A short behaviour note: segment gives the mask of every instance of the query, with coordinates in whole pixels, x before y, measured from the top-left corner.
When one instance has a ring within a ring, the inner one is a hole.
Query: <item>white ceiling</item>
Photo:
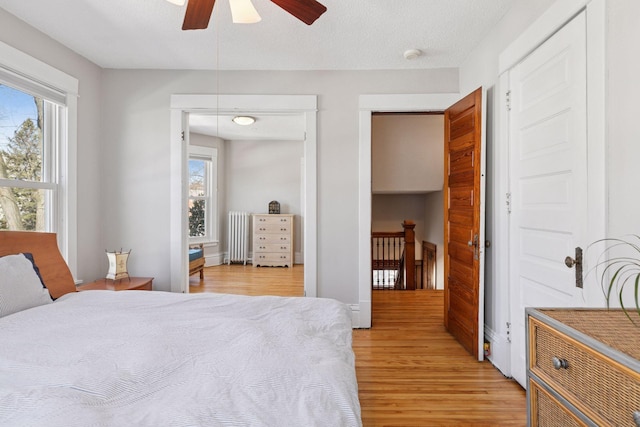
[[[428,68],[458,67],[476,45],[502,17],[515,0],[320,0],[329,10],[311,26],[307,26],[268,0],[252,0],[263,20],[256,24],[232,24],[228,0],[217,0],[208,30],[181,31],[186,6],[180,7],[163,0],[0,0],[0,7],[102,67],[117,69],[309,70],[421,69]],[[257,121],[251,126],[241,127],[231,122],[232,116],[192,115],[189,123],[193,132],[221,137],[228,140],[304,140],[304,119],[294,115],[256,115]],[[416,48],[424,52],[420,58],[408,61],[403,56],[403,51]]]
[[[228,0],[217,0],[209,29],[197,31],[182,31],[181,26],[186,6],[180,7],[163,0],[0,0],[0,7],[104,68],[127,69],[210,69],[233,70],[323,70],[412,69],[457,67],[517,0],[320,0],[329,10],[311,26],[307,26],[268,0],[252,0],[263,20],[256,24],[232,24]],[[426,54],[412,61],[405,60],[402,53],[411,47],[423,50]]]
[[[260,114],[242,113],[256,118],[255,122],[248,126],[240,126],[231,121],[235,115],[190,114],[189,119],[190,131],[205,135],[215,136],[232,141],[242,140],[305,141],[305,117],[301,114]]]

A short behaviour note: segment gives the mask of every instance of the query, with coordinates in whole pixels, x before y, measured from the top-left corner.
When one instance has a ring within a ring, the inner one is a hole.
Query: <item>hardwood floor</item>
[[[373,291],[373,329],[353,331],[353,348],[355,353],[363,426],[369,427],[486,426],[526,426],[526,403],[524,390],[514,381],[506,378],[488,362],[478,362],[467,353],[455,339],[443,329],[443,291],[422,290],[418,291]],[[197,275],[191,277],[191,292],[224,292],[257,295],[263,294],[289,296],[303,295],[303,266],[296,266],[292,269],[274,268],[254,268],[250,266],[233,265],[205,268],[205,280],[201,284]]]
[[[487,361],[479,362],[472,358],[452,336],[445,331],[443,324],[443,291],[422,290],[418,291],[373,291],[373,327],[369,330],[354,330],[353,338],[363,422],[364,426],[526,426],[526,403],[524,390],[514,381],[506,378]]]
[[[293,268],[271,267],[260,267],[256,268],[251,265],[231,264],[204,268],[204,280],[200,281],[198,273],[189,277],[189,293],[214,292],[247,295],[304,296],[304,267],[296,264]]]

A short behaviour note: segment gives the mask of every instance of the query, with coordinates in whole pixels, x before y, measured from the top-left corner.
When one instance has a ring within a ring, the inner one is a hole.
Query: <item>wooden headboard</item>
[[[68,267],[59,250],[55,233],[24,232],[22,231],[0,231],[0,256],[27,252],[33,255],[35,263],[39,269],[43,280],[51,295],[54,299],[71,292],[76,292],[75,283]]]

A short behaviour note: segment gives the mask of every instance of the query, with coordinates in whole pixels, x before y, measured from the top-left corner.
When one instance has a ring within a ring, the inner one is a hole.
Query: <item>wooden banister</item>
[[[416,290],[416,284],[415,237],[415,223],[410,220],[406,220],[402,223],[403,231],[397,232],[372,232],[372,277],[376,277],[373,285],[375,289],[395,289]],[[394,272],[395,279],[391,282],[387,281],[388,273],[379,274],[375,275],[376,271],[390,271]]]

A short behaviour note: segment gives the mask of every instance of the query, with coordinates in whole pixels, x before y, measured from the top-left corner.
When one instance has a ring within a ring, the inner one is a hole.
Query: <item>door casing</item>
[[[490,358],[493,364],[507,376],[511,376],[510,351],[509,263],[504,262],[509,252],[509,201],[506,196],[509,191],[508,108],[508,71],[562,27],[583,9],[587,10],[587,135],[589,195],[588,207],[590,236],[605,236],[608,230],[607,218],[606,157],[606,57],[605,53],[606,31],[606,5],[608,0],[564,0],[555,3],[500,54],[499,61],[500,78],[497,87],[497,138],[493,155],[495,183],[494,215],[492,219],[493,233],[492,248],[496,262],[492,265],[494,281],[493,300],[489,301],[493,322],[484,334],[490,338],[492,354]],[[592,304],[602,298],[599,286],[585,282],[584,294],[586,303]],[[594,263],[589,254],[586,263]]]
[[[359,170],[358,205],[359,209],[358,218],[358,278],[359,298],[358,305],[352,308],[354,314],[353,325],[357,328],[371,328],[371,211],[372,207],[371,184],[372,173],[371,168],[371,117],[373,112],[441,112],[457,101],[461,96],[457,93],[442,93],[440,94],[397,94],[375,95],[361,95],[359,99]]]
[[[305,296],[317,297],[317,95],[237,95],[177,94],[171,96],[171,165],[171,222],[170,226],[171,292],[188,292],[188,239],[184,230],[188,230],[186,209],[182,208],[187,205],[187,167],[188,119],[189,112],[241,113],[262,113],[266,112],[281,113],[299,113],[305,116],[306,137],[304,143],[304,205],[303,209],[305,216],[303,224],[304,241],[304,282]]]

